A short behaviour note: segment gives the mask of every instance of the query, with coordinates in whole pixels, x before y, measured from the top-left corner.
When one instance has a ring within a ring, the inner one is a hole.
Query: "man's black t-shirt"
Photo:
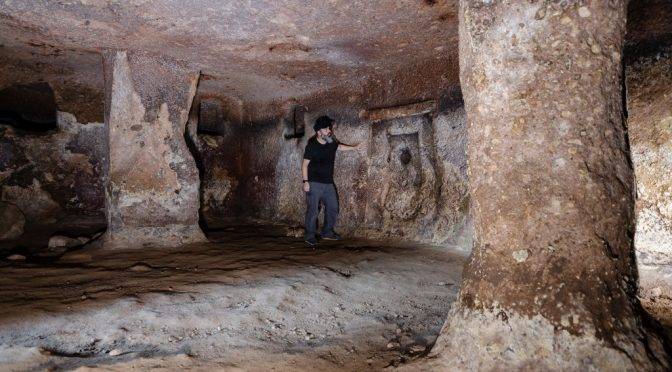
[[[333,178],[335,157],[338,146],[338,141],[334,140],[332,143],[320,144],[315,135],[309,139],[304,152],[304,159],[310,160],[308,167],[308,182],[328,183],[326,184],[333,183]]]

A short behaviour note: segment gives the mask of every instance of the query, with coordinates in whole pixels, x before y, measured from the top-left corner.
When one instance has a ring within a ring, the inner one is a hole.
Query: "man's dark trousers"
[[[306,193],[306,201],[307,207],[305,219],[305,238],[307,239],[315,237],[318,215],[319,211],[318,207],[321,200],[325,207],[325,217],[323,226],[321,236],[331,236],[335,233],[333,229],[337,219],[339,211],[338,200],[336,190],[333,183],[325,184],[327,183],[309,182],[310,187],[310,191]]]

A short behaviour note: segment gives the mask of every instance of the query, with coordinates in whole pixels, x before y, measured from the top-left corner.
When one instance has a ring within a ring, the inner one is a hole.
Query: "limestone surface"
[[[139,50],[187,63],[194,71],[202,71],[210,80],[202,86],[211,95],[244,100],[246,119],[257,121],[279,114],[278,102],[294,98],[310,106],[349,102],[363,108],[430,99],[441,94],[446,88],[457,84],[457,2],[453,0],[426,1],[422,0],[338,0],[324,4],[310,0],[267,0],[248,2],[212,0],[159,0],[145,1],[81,0],[63,2],[46,0],[28,1],[2,0],[0,4],[0,45],[0,54],[12,59],[14,64],[37,69],[53,61],[64,71],[87,65],[90,51],[119,50]]]
[[[460,7],[460,69],[469,130],[468,165],[475,235],[474,249],[465,270],[458,300],[433,351],[439,365],[455,369],[485,368],[582,370],[592,369],[656,370],[670,368],[670,357],[655,327],[648,326],[635,296],[636,276],[632,241],[634,210],[633,174],[629,163],[622,102],[621,61],[626,19],[626,1],[578,3],[534,2],[473,2],[464,0]],[[456,346],[467,344],[471,351],[465,358]],[[559,350],[564,359],[556,359],[553,353]]]
[[[22,234],[11,234],[0,240],[0,250],[8,250],[20,245],[32,253],[47,247],[49,238],[58,231],[67,231],[76,235],[88,235],[105,228],[103,181],[103,169],[104,149],[103,145],[104,129],[102,123],[80,123],[73,115],[58,111],[54,130],[44,133],[29,132],[6,123],[0,125],[0,196],[4,205],[12,205],[19,209],[21,217],[13,214],[14,218],[0,219],[2,229],[13,230],[12,226],[18,227],[16,217],[23,221]]]
[[[466,169],[466,127],[464,111],[458,107],[440,113],[413,115],[374,123],[362,122],[345,112],[325,111],[337,120],[335,131],[338,140],[348,144],[361,144],[361,149],[354,152],[339,152],[336,159],[335,179],[340,201],[340,215],[336,229],[345,236],[414,241],[435,244],[466,242],[458,245],[467,247],[470,239]],[[194,128],[190,132],[194,142],[203,180],[201,215],[205,221],[222,218],[279,221],[302,228],[305,209],[304,193],[301,188],[300,165],[307,139],[315,133],[310,127],[301,138],[284,138],[281,120],[252,128],[230,122],[222,134],[197,134]],[[322,111],[309,114],[305,121],[309,123]]]
[[[644,56],[630,64],[626,70],[628,94],[628,125],[630,136],[630,145],[635,173],[637,189],[635,245],[639,271],[640,297],[643,303],[658,318],[670,327],[672,323],[672,244],[672,50],[664,49],[654,56]]]
[[[0,226],[0,241],[5,240],[12,240],[18,238],[24,233],[25,217],[19,208],[13,204],[5,202],[0,202],[0,215],[3,222]]]
[[[672,329],[672,129],[672,21],[672,0],[632,0],[276,0],[240,1],[202,0],[0,0],[0,283],[0,369],[143,369],[378,370],[421,359],[408,370],[669,370],[672,365],[672,344],[662,333]],[[341,214],[336,229],[345,239],[337,244],[320,242],[316,251],[301,247],[304,201],[299,164],[314,121],[321,114],[334,117],[336,138],[359,149],[337,154],[336,179]],[[473,249],[460,284],[462,256]],[[450,304],[454,305],[435,344],[434,340]],[[271,233],[264,224],[283,223]]]
[[[0,261],[0,297],[3,303],[0,318],[0,370],[101,369],[118,371],[155,369],[230,370],[302,370],[343,371],[381,370],[422,356],[434,342],[456,292],[465,255],[463,251],[443,250],[417,245],[392,245],[363,240],[351,240],[346,244],[336,243],[317,251],[304,246],[302,239],[286,238],[280,226],[253,225],[233,227],[210,237],[213,242],[192,244],[178,249],[154,248],[107,251],[72,251],[57,260]]]
[[[198,225],[199,195],[199,176],[193,157],[189,151],[184,136],[187,120],[199,75],[169,61],[158,61],[139,53],[114,52],[107,57],[108,73],[107,80],[109,111],[106,117],[108,157],[105,194],[106,202],[107,228],[103,245],[108,248],[150,245],[174,245],[206,240]]]

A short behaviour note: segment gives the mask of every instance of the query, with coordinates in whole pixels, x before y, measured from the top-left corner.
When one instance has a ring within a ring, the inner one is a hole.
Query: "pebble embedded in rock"
[[[154,269],[150,266],[146,264],[142,263],[139,263],[132,266],[128,269],[129,271],[138,272],[148,272],[153,270]]]
[[[586,18],[591,16],[591,12],[590,11],[587,7],[583,6],[581,7],[579,7],[578,12],[579,16],[583,18]]]
[[[426,349],[426,347],[422,345],[414,345],[410,347],[409,352],[412,354],[418,354],[424,352]]]
[[[118,356],[122,354],[121,350],[117,349],[112,349],[114,350],[109,351],[108,355],[111,356]]]
[[[521,263],[526,261],[529,255],[529,254],[527,250],[519,250],[513,252],[512,255],[514,259],[517,263]]]
[[[64,247],[68,248],[76,246],[81,244],[79,240],[71,238],[66,236],[59,235],[55,235],[50,238],[48,244],[48,248],[59,248]]]

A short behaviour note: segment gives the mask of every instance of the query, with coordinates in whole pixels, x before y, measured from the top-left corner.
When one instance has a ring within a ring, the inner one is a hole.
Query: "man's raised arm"
[[[358,149],[361,145],[361,143],[356,145],[350,145],[342,143],[339,143],[338,146],[338,150],[343,151],[350,151]]]

